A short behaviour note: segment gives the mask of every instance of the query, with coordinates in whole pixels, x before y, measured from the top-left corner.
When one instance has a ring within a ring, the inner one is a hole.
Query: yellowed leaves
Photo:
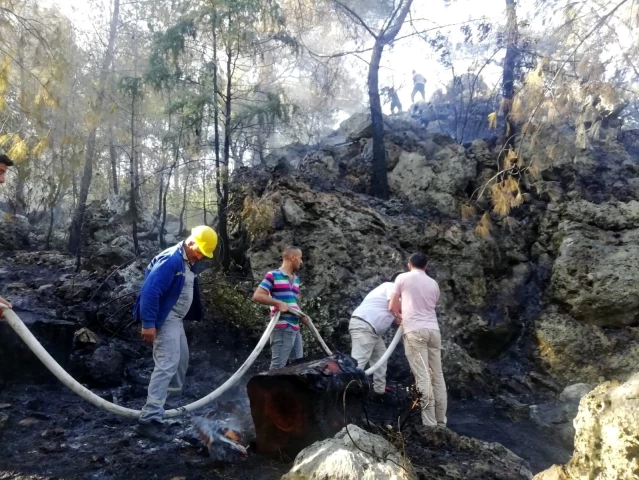
[[[27,143],[24,139],[20,138],[16,135],[14,135],[13,143],[7,154],[11,159],[19,163],[26,159],[29,150]]]
[[[48,89],[43,86],[41,86],[38,91],[35,98],[34,102],[36,106],[46,106],[52,108],[57,106],[57,101],[51,94]]]
[[[513,176],[509,176],[504,180],[494,184],[490,189],[491,197],[491,201],[493,205],[493,211],[497,214],[503,217],[507,216],[511,209],[521,205],[523,202],[523,197],[521,193],[518,181]]]
[[[0,147],[7,151],[7,155],[15,162],[19,163],[25,160],[30,155],[38,158],[45,151],[49,141],[48,135],[43,136],[31,149],[27,140],[22,138],[16,133],[8,133],[0,136]]]
[[[476,228],[475,227],[475,232],[477,236],[484,239],[489,237],[492,229],[492,224],[489,213],[485,212],[482,216],[480,221]]]
[[[260,201],[251,196],[247,196],[244,200],[243,209],[241,213],[241,217],[251,242],[266,233],[271,228],[274,216],[274,212],[273,205],[267,201]]]
[[[50,136],[46,135],[31,149],[31,155],[35,157],[39,157],[43,154],[49,143],[49,137]]]
[[[497,127],[497,112],[493,112],[488,115],[488,120],[489,128],[494,129],[498,128]]]
[[[463,204],[461,208],[461,213],[462,221],[464,221],[468,220],[476,215],[476,209],[474,205],[470,204]]]
[[[0,95],[3,95],[6,91],[9,85],[9,80],[11,72],[11,67],[12,63],[10,58],[6,55],[0,62]]]

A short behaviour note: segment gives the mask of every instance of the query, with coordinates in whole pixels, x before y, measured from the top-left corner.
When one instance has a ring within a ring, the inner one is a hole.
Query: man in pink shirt
[[[417,388],[421,395],[422,421],[425,426],[446,426],[447,395],[441,362],[441,338],[435,309],[440,295],[438,283],[426,274],[428,258],[423,253],[415,253],[410,257],[408,267],[410,271],[399,275],[395,281],[394,288],[389,307],[393,314],[401,317],[401,322],[404,328],[404,342],[405,352],[417,384]]]

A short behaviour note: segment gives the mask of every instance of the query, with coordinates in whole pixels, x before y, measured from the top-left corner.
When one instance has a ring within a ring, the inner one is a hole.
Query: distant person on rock
[[[382,92],[386,94],[390,102],[391,114],[395,114],[395,108],[399,109],[397,113],[402,113],[402,105],[399,99],[397,92],[394,87],[383,87]]]
[[[271,336],[270,340],[272,357],[270,366],[271,370],[285,367],[289,359],[293,361],[303,358],[303,346],[300,328],[300,318],[294,314],[288,312],[292,310],[300,310],[298,303],[300,296],[300,279],[296,274],[303,265],[301,248],[293,247],[286,247],[282,254],[282,265],[278,269],[267,272],[262,281],[254,293],[253,300],[261,304],[271,307],[270,312],[272,316],[279,311],[280,317]],[[308,319],[302,318],[301,323],[306,324]]]
[[[5,154],[0,154],[0,184],[5,183],[6,172],[8,168],[14,165],[11,159]],[[11,303],[0,296],[0,304],[11,309],[12,307]],[[0,319],[4,318],[4,309],[0,307]]]
[[[426,80],[424,76],[414,70],[412,70],[414,88],[411,94],[411,102],[413,103],[415,102],[414,98],[417,93],[420,93],[424,102],[425,100],[425,86]]]
[[[147,400],[142,410],[136,429],[138,433],[154,440],[168,441],[162,430],[166,400],[180,399],[189,360],[189,351],[182,320],[200,320],[202,315],[197,276],[193,266],[204,257],[212,258],[218,239],[214,230],[207,226],[199,226],[192,229],[191,234],[186,240],[164,251],[155,257],[147,267],[144,283],[134,308],[134,317],[142,322],[141,336],[144,342],[153,343],[153,358],[155,366],[149,383]]]
[[[408,266],[410,271],[399,275],[395,281],[393,294],[390,303],[390,309],[395,315],[400,316],[400,299],[401,301],[401,322],[404,328],[404,349],[421,397],[422,421],[425,426],[446,426],[447,396],[441,361],[441,337],[435,309],[440,295],[440,290],[437,282],[426,274],[427,266],[427,257],[422,253],[415,253],[410,257]]]
[[[368,293],[362,302],[352,313],[349,325],[349,331],[352,342],[351,356],[358,362],[358,368],[365,369],[367,365],[373,366],[386,353],[386,347],[383,337],[386,332],[396,320],[395,315],[389,309],[391,297],[394,290],[394,281],[401,272],[397,272],[392,276],[391,281],[383,283]],[[387,366],[385,362],[380,368],[373,373],[373,388],[377,400],[384,401],[386,397],[386,374]]]

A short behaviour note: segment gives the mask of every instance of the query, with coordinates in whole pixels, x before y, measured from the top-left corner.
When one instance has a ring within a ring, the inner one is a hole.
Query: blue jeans
[[[290,326],[285,328],[276,328],[271,335],[270,339],[272,358],[270,366],[270,370],[281,368],[285,367],[288,359],[295,360],[303,358],[303,348],[301,330],[294,331]]]

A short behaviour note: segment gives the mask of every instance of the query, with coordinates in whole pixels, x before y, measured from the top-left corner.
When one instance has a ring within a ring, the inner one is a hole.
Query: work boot
[[[164,425],[156,421],[152,421],[149,423],[143,423],[139,422],[134,428],[134,431],[140,435],[148,438],[154,441],[166,443],[170,442],[171,438],[164,433]]]

